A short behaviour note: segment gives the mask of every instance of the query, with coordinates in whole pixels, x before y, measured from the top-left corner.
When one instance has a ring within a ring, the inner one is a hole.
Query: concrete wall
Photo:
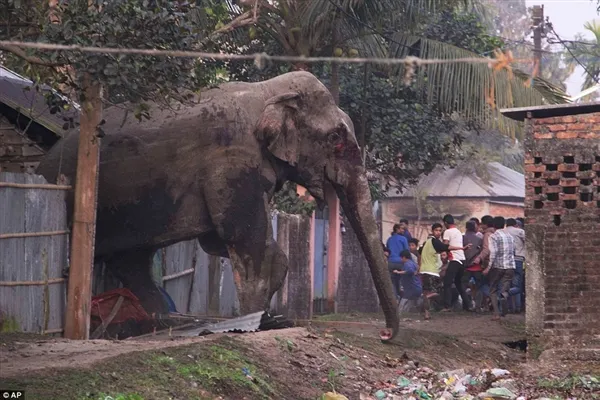
[[[312,280],[314,241],[312,218],[296,215],[278,214],[277,241],[288,256],[289,262],[288,273],[284,285],[276,295],[277,301],[275,309],[278,313],[286,315],[290,319],[308,319],[312,318],[313,285]]]
[[[600,279],[600,113],[572,116],[529,120],[525,142],[526,154],[526,233],[527,239],[526,320],[530,357],[591,358],[600,359]]]
[[[380,310],[377,294],[374,285],[370,270],[359,242],[348,221],[344,220],[346,231],[342,236],[342,254],[341,265],[338,277],[337,293],[336,298],[336,309],[338,313],[355,312],[375,313]]]

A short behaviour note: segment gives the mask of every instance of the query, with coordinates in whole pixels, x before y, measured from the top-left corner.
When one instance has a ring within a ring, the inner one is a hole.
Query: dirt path
[[[501,323],[492,324],[488,317],[456,313],[451,315],[435,315],[431,321],[422,321],[417,315],[403,319],[401,334],[393,344],[381,344],[377,334],[384,322],[379,316],[349,315],[320,317],[331,321],[315,321],[311,326],[244,334],[221,334],[195,338],[148,337],[122,341],[95,340],[86,342],[43,338],[37,335],[0,334],[0,379],[6,388],[26,389],[29,400],[96,400],[128,393],[123,399],[159,399],[188,400],[291,398],[312,400],[333,389],[353,400],[363,399],[365,394],[388,389],[409,369],[424,371],[434,379],[438,372],[460,369],[475,371],[485,368],[503,368],[512,371],[523,391],[529,390],[545,397],[556,394],[571,398],[570,386],[581,385],[579,377],[566,376],[575,371],[574,365],[540,363],[525,364],[524,353],[507,347],[502,342],[523,339],[523,317],[511,316]],[[593,372],[593,366],[580,363],[581,374]],[[548,376],[542,388],[539,380]],[[487,388],[473,388],[475,394]]]
[[[0,341],[0,379],[40,370],[89,366],[102,360],[128,353],[166,348],[185,345],[213,340],[223,335],[214,335],[212,336],[171,340],[136,340],[114,341],[105,340],[73,341],[65,339],[47,339],[24,342],[20,342],[18,337],[13,340]]]
[[[156,340],[151,337],[120,341],[97,340],[83,341],[72,341],[64,339],[43,339],[20,341],[27,336],[5,336],[0,336],[0,378],[12,377],[27,372],[51,369],[89,366],[102,360],[133,352],[160,349],[214,340],[224,335],[214,335],[196,338],[177,338],[161,337]],[[510,316],[504,324],[492,324],[488,316],[454,314],[436,316],[430,321],[419,320],[417,315],[402,321],[403,336],[398,339],[404,347],[412,348],[436,346],[444,346],[444,338],[460,339],[464,345],[491,347],[488,342],[500,342],[521,339],[521,332],[506,328],[511,325],[518,326],[524,321],[521,316]],[[377,332],[385,325],[381,319],[349,316],[346,322],[332,321],[316,322],[312,325],[319,330],[328,329],[339,332],[353,334],[366,339],[367,345],[376,345]],[[272,339],[276,332],[262,332],[262,333],[239,335],[242,340],[256,340],[258,344],[263,338],[272,344]],[[284,331],[286,336],[294,337],[306,331],[300,327]],[[424,331],[442,335],[433,339],[419,338],[419,331]],[[504,347],[492,347],[504,351]]]

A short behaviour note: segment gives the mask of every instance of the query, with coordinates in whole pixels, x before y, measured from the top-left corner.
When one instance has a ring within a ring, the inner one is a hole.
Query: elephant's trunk
[[[356,167],[345,186],[334,185],[342,207],[349,220],[362,248],[369,266],[374,283],[386,321],[386,327],[392,330],[381,334],[382,341],[392,340],[399,331],[399,316],[397,310],[397,301],[394,295],[391,279],[388,270],[372,209],[372,202],[365,170],[361,167]]]

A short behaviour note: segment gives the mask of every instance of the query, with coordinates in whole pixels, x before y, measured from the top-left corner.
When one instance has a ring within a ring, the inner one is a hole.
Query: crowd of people
[[[408,228],[408,222],[405,218],[393,226],[393,230],[384,247],[395,294],[399,301],[399,312],[406,311],[415,306],[422,307],[426,319],[430,319],[430,312],[435,304],[443,312],[448,312],[461,306],[463,310],[478,313],[493,311],[493,320],[497,320],[509,313],[521,313],[524,309],[524,277],[525,243],[524,220],[520,218],[508,218],[487,215],[481,218],[471,218],[466,224],[464,233],[459,230],[452,215],[444,215],[441,223],[434,223],[431,227],[431,234],[420,247],[418,239],[413,238]]]

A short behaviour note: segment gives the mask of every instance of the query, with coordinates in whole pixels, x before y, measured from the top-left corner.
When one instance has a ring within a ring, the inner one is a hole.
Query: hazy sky
[[[585,22],[600,18],[597,13],[597,1],[585,0],[526,0],[527,6],[530,7],[534,5],[544,5],[544,13],[550,20],[559,36],[564,40],[573,39],[577,33],[582,33],[586,37],[591,39],[594,36],[583,28]],[[574,95],[580,92],[584,80],[583,75],[584,71],[580,67],[575,70],[573,75],[566,81],[568,91],[570,95]],[[506,2],[512,0],[502,0]]]

